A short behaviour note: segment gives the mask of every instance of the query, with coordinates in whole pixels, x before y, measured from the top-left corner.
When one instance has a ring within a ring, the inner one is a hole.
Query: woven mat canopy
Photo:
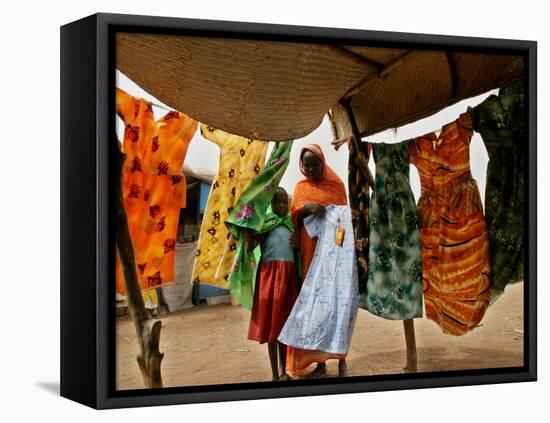
[[[117,33],[116,67],[148,92],[166,104],[204,123],[244,137],[266,140],[283,140],[303,137],[319,126],[325,114],[330,110],[336,137],[343,138],[351,135],[349,120],[339,101],[343,97],[351,97],[351,104],[361,135],[368,135],[411,122],[434,113],[460,100],[504,85],[523,75],[523,59],[519,56],[380,48],[229,39],[150,34]]]
[[[506,85],[514,80],[522,77],[524,68],[522,56],[472,53],[460,53],[437,51],[404,50],[395,53],[393,58],[380,57],[384,68],[376,78],[366,78],[351,94],[351,105],[361,136],[371,135],[390,128],[395,128],[431,115],[459,101]],[[338,103],[332,106],[330,114],[336,138],[343,138],[353,135],[346,110]],[[359,54],[371,57],[371,50],[360,47],[348,47]]]

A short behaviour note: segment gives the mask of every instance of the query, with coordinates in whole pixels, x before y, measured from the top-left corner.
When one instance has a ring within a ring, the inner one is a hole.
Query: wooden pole
[[[414,52],[414,50],[409,50],[404,53],[383,66],[380,67],[378,73],[371,73],[366,75],[357,83],[349,89],[342,97],[345,98],[350,98],[359,93],[362,87],[368,82],[375,79],[379,79],[384,78],[390,74],[394,70],[398,67],[403,64],[404,60]]]
[[[117,147],[116,152],[116,174],[120,176],[115,179],[116,244],[119,256],[126,288],[129,314],[134,324],[138,340],[140,350],[137,356],[137,360],[143,379],[146,388],[162,388],[161,364],[164,354],[159,352],[159,346],[161,326],[161,321],[157,319],[153,320],[148,318],[140,288],[136,271],[134,253],[125,210],[123,200],[121,178],[122,180],[122,166],[126,157]]]
[[[415,334],[414,323],[414,319],[403,320],[406,344],[406,354],[407,360],[404,369],[405,373],[413,373],[417,372],[417,354]]]
[[[350,98],[341,98],[340,103],[346,111],[352,132],[352,136],[356,151],[360,150],[361,137],[353,111]],[[359,168],[363,173],[369,185],[372,190],[374,187],[374,180],[368,166],[360,166]]]

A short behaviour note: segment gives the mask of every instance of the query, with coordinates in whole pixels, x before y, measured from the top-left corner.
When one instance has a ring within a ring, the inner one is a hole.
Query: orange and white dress
[[[121,173],[122,181],[123,199],[133,246],[138,278],[145,298],[149,295],[147,291],[174,281],[175,245],[180,209],[186,207],[186,185],[183,173],[183,164],[189,144],[195,133],[198,125],[196,121],[177,111],[170,112],[158,120],[154,119],[152,104],[146,100],[133,97],[122,90],[117,88],[116,111],[124,123],[125,127],[122,151],[127,156]],[[116,268],[117,292],[124,297],[126,292],[121,266],[117,256]]]
[[[474,329],[482,319],[487,309],[491,295],[491,278],[488,234],[478,187],[470,172],[469,157],[469,145],[473,132],[471,118],[467,112],[455,121],[444,126],[439,136],[432,132],[411,141],[409,149],[410,161],[417,167],[421,181],[421,196],[417,204],[421,222],[422,243],[423,291],[427,317],[437,323],[446,334],[462,335]]]
[[[220,150],[218,174],[212,185],[202,222],[194,266],[192,280],[194,284],[202,283],[226,289],[229,275],[237,247],[237,240],[232,237],[225,224],[226,219],[241,195],[264,167],[268,142],[249,139],[201,124],[201,135],[218,146]]]

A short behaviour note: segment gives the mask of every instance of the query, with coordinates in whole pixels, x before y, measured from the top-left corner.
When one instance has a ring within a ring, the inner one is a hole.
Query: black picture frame
[[[537,167],[536,163],[537,141],[537,43],[529,41],[293,26],[110,14],[99,13],[61,27],[61,396],[98,409],[329,394],[533,381],[537,379],[537,253]],[[112,144],[110,134],[114,133],[114,109],[115,65],[114,36],[117,31],[225,36],[307,42],[312,41],[364,42],[384,46],[393,44],[481,51],[512,51],[524,55],[527,82],[529,143],[528,155],[526,232],[524,302],[524,363],[523,367],[376,376],[358,376],[345,379],[304,380],[273,383],[267,382],[122,391],[114,390],[114,288],[114,260],[112,166]]]

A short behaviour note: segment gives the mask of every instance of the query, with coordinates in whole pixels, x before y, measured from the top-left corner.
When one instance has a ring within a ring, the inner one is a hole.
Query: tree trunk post
[[[135,327],[140,350],[137,356],[137,360],[144,383],[146,388],[162,388],[161,365],[164,354],[159,351],[160,334],[162,323],[157,319],[153,320],[148,318],[140,288],[136,271],[134,253],[128,225],[128,221],[123,202],[122,187],[122,167],[126,157],[117,147],[116,152],[116,171],[118,176],[115,181],[116,244],[123,273],[127,294],[128,310]]]
[[[360,151],[361,136],[357,124],[353,111],[350,98],[342,98],[340,101],[341,106],[345,109],[350,125],[352,132],[352,138],[355,145],[355,151]],[[366,179],[371,189],[374,189],[374,179],[368,167],[368,163],[366,163],[364,167],[359,167]]]
[[[404,368],[405,373],[413,373],[417,372],[417,354],[415,334],[414,323],[413,319],[402,320],[404,328],[406,344],[406,365]]]

